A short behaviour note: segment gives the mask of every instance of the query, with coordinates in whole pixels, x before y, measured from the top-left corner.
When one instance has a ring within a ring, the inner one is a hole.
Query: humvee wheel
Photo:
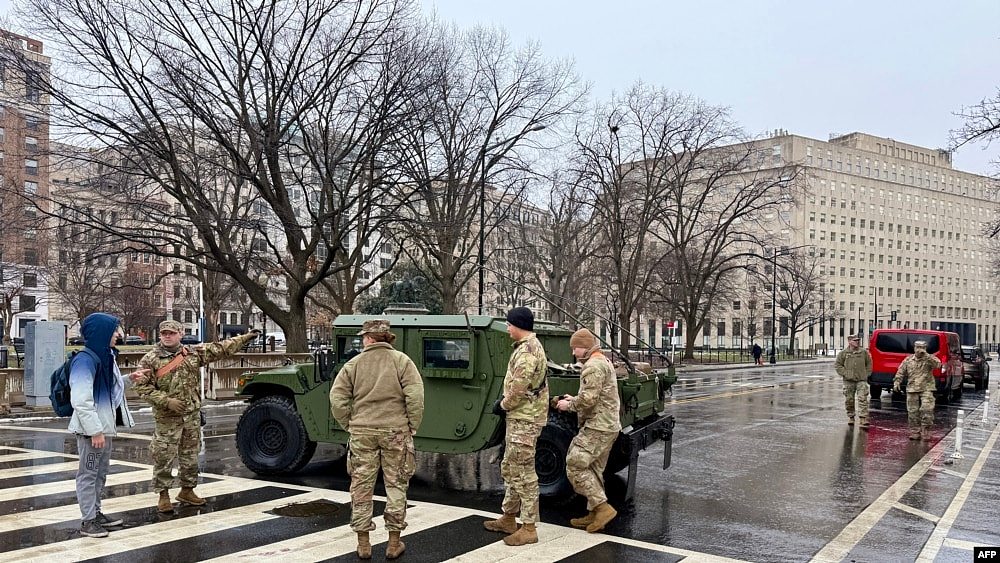
[[[557,417],[550,417],[548,423],[544,426],[536,444],[535,468],[537,473],[540,496],[557,496],[567,494],[573,490],[566,474],[566,459],[568,448],[575,434],[567,422]]]
[[[316,442],[310,441],[304,425],[291,400],[283,396],[273,395],[254,401],[244,412],[237,423],[236,432],[237,448],[241,459],[248,469],[260,475],[276,475],[296,472],[308,463],[316,450]]]

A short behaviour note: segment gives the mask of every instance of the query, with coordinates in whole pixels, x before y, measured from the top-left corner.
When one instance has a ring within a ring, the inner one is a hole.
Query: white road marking
[[[994,430],[973,465],[967,477],[960,487],[948,508],[929,538],[916,561],[933,561],[937,555],[953,524],[968,497],[1000,434],[1000,424]]]
[[[971,551],[976,547],[980,547],[979,543],[972,542],[950,538],[946,538],[942,546],[952,548],[964,550]]]
[[[938,517],[924,511],[899,502],[894,504],[894,508],[898,509],[935,523],[939,521]]]

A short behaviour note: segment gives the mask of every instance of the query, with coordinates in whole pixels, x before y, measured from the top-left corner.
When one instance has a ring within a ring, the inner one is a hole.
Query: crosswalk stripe
[[[313,562],[340,555],[354,552],[357,542],[357,535],[346,525],[323,531],[209,560],[213,562],[262,561],[280,555],[283,560]],[[407,526],[404,535],[431,528],[444,524],[466,515],[467,512],[449,507],[444,508],[436,507],[432,510],[422,509],[419,504],[407,511]],[[379,518],[375,518],[378,528],[369,534],[372,545],[388,541],[388,533]],[[345,494],[334,502],[350,503],[350,496]]]
[[[55,463],[43,465],[18,468],[0,469],[0,479],[30,476],[66,471],[76,470],[80,464],[77,460],[60,463]]]
[[[74,491],[76,487],[74,479],[43,484],[9,488],[0,490],[0,503],[15,499],[48,495]],[[106,487],[147,480],[151,480],[151,473],[134,471],[130,472],[107,475]]]
[[[77,504],[46,509],[19,514],[13,514],[0,517],[0,533],[27,528],[47,525],[79,519],[80,510]],[[156,497],[152,492],[124,497],[107,499],[102,500],[102,511],[108,514],[147,507],[156,506]],[[215,482],[198,486],[198,493],[203,496],[211,496],[225,494],[247,489],[244,485],[224,482]]]
[[[21,451],[0,457],[0,464],[10,462],[57,457],[71,458],[77,456],[64,456],[53,452],[32,450],[33,451]]]
[[[123,553],[172,541],[192,538],[204,534],[221,531],[249,524],[282,518],[265,512],[289,503],[287,497],[218,512],[213,512],[176,520],[113,532],[109,537],[99,539],[82,537],[52,544],[9,552],[4,555],[25,562],[50,563],[55,558],[63,562],[84,560]],[[326,490],[295,497],[297,503],[320,499],[326,495]]]

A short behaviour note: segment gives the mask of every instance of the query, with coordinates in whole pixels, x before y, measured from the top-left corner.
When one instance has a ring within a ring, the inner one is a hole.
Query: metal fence
[[[704,346],[693,348],[690,358],[685,358],[685,349],[677,348],[675,352],[675,363],[680,364],[724,364],[753,363],[753,358],[750,350],[746,348],[733,348]],[[635,348],[629,351],[630,360],[650,363],[655,367],[665,366],[671,354],[671,348],[659,349],[639,349]],[[779,347],[775,358],[777,362],[798,359],[810,359],[818,357],[817,351],[807,349],[794,351]],[[765,364],[769,362],[769,351],[765,349],[760,360]],[[819,356],[822,356],[821,350]]]

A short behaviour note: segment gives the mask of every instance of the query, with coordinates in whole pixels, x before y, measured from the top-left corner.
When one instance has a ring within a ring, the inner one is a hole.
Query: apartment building
[[[45,264],[47,241],[46,233],[39,228],[41,219],[37,210],[24,199],[35,194],[47,196],[49,191],[47,148],[49,141],[48,99],[41,87],[49,72],[51,59],[44,55],[42,42],[0,29],[0,50],[5,51],[0,68],[0,296],[4,329],[9,337],[22,336],[26,323],[48,318],[45,282],[38,269]]]

